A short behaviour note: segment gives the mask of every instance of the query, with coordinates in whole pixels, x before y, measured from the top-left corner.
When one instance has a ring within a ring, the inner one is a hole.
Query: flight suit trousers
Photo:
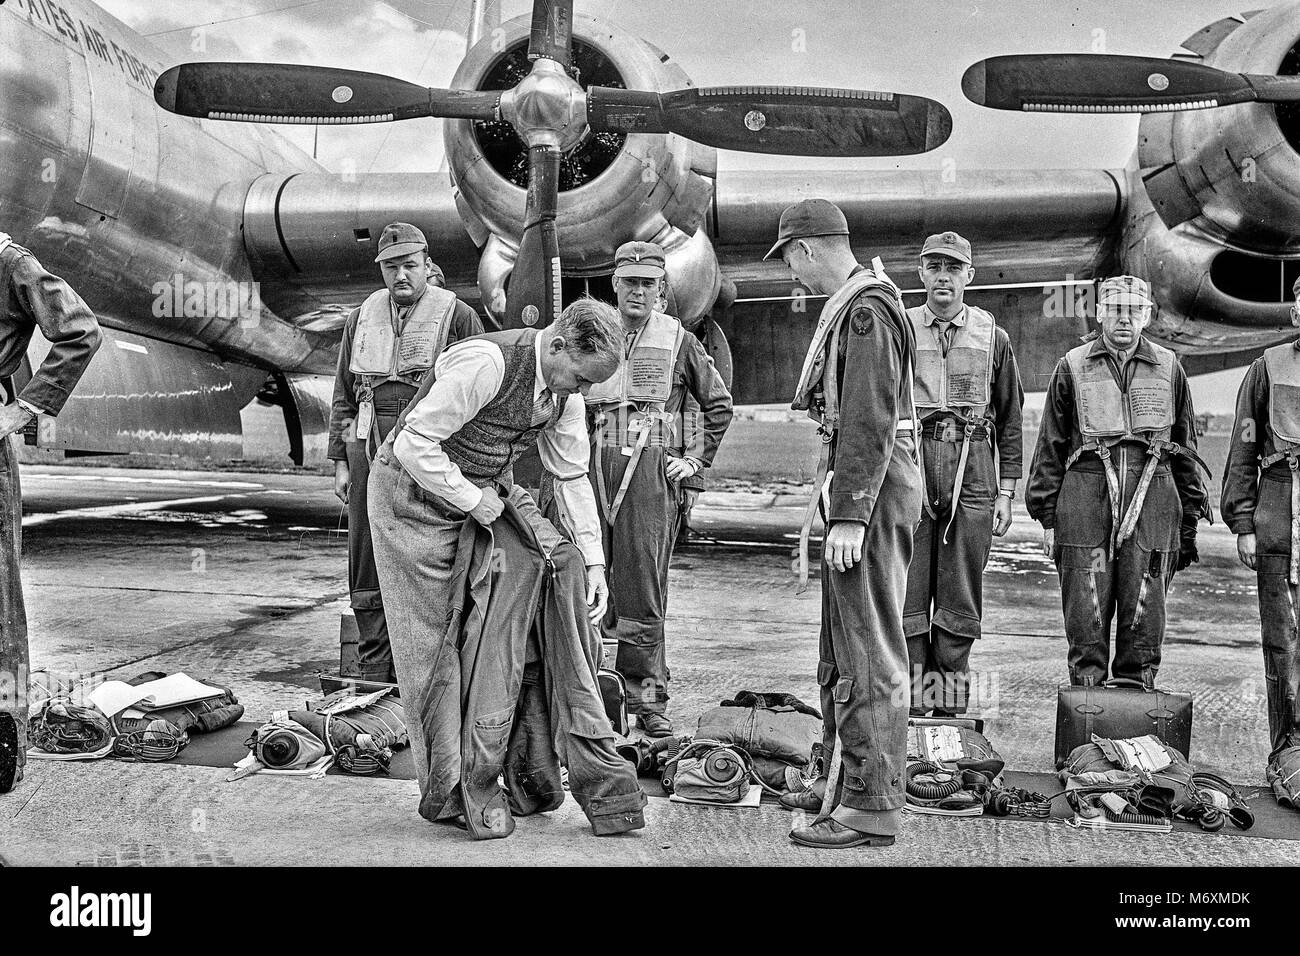
[[[1153,688],[1161,659],[1161,647],[1166,622],[1165,597],[1176,567],[1182,511],[1177,488],[1166,464],[1156,470],[1133,534],[1111,558],[1109,546],[1113,524],[1107,481],[1100,460],[1083,460],[1066,472],[1058,497],[1055,524],[1055,558],[1061,585],[1070,681],[1076,685],[1100,684],[1108,678],[1111,623],[1115,622],[1115,655],[1109,671],[1114,677],[1140,681],[1146,688]],[[1141,449],[1130,448],[1111,451],[1121,489],[1121,515],[1127,511],[1148,456]]]
[[[929,436],[922,439],[927,502],[915,534],[904,609],[904,630],[907,637],[912,688],[912,714],[932,712],[943,716],[966,712],[968,702],[969,658],[973,642],[981,636],[982,582],[991,544],[994,501],[997,489],[993,452],[988,440],[971,443],[955,516],[952,505],[962,443],[939,441]]]
[[[457,793],[463,767],[461,697],[458,637],[447,633],[454,564],[464,522],[475,520],[419,488],[407,473],[381,451],[370,473],[369,504],[377,565],[386,598],[386,612],[398,680],[409,718],[408,724],[421,792],[420,813],[430,820],[448,820],[461,811],[454,799],[433,807],[430,790],[445,794]],[[502,743],[512,734],[512,724],[538,712],[535,687],[545,687],[549,699],[553,752],[568,769],[570,790],[598,834],[627,828],[620,822],[629,813],[639,813],[645,799],[628,765],[616,752],[595,686],[595,635],[582,655],[559,640],[542,640],[542,677],[524,682],[524,654],[509,661],[495,660],[486,669],[495,686],[467,689],[469,698],[495,698],[503,704],[504,714],[497,714]],[[556,575],[584,574],[580,553],[541,514],[533,500],[516,485],[510,498],[547,550]],[[569,616],[569,629],[587,628],[584,585],[573,590],[578,607],[559,604],[557,585],[543,615],[559,629],[558,616]],[[597,712],[603,728],[599,737],[578,717]],[[513,775],[535,761],[517,753],[511,761]],[[430,768],[430,754],[439,758],[442,765]],[[519,741],[525,751],[537,742]],[[582,691],[591,685],[590,701]]]
[[[678,530],[680,489],[666,477],[667,454],[663,448],[647,447],[643,452],[613,525],[601,506],[604,550],[609,564],[607,572],[610,589],[610,606],[601,625],[602,639],[619,642],[615,668],[624,678],[628,689],[629,714],[665,713],[669,696],[664,627],[667,607],[669,565]],[[606,490],[612,502],[630,461],[618,447],[603,446],[599,464],[593,453],[592,469],[602,468]]]
[[[0,710],[14,715],[18,730],[17,771],[15,781],[22,779],[26,761],[30,664],[26,616],[20,572],[22,506],[17,451],[14,442],[20,439],[11,438],[0,440]]]
[[[1284,465],[1264,472],[1259,484],[1259,494],[1254,516],[1257,560],[1256,564],[1270,736],[1270,761],[1283,750],[1300,745],[1300,644],[1298,640],[1296,602],[1300,594],[1289,582],[1291,519],[1291,475]]]
[[[367,490],[370,467],[366,441],[348,441],[346,445],[350,479],[348,501],[348,578],[350,601],[359,632],[357,672],[341,676],[391,683],[396,680],[388,631],[378,574],[376,567],[367,506],[368,495]],[[397,414],[388,415],[376,408],[376,423],[381,443],[396,424]]]
[[[898,811],[905,803],[908,702],[908,653],[902,623],[907,571],[922,500],[920,473],[913,436],[900,432],[865,534],[862,561],[846,572],[836,572],[822,561],[822,619],[818,669],[824,734],[824,753],[832,754],[837,735],[843,752],[835,820],[865,833],[894,834],[898,824]]]

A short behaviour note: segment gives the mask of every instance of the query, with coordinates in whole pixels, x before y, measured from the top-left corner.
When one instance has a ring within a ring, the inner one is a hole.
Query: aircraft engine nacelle
[[[1145,114],[1141,120],[1139,159],[1147,192],[1159,216],[1171,230],[1184,222],[1242,252],[1271,256],[1300,255],[1300,111],[1300,104],[1275,105],[1251,103],[1186,112]],[[1300,28],[1294,3],[1251,15],[1244,23],[1236,18],[1221,21],[1199,32],[1183,45],[1201,56],[1204,63],[1223,70],[1244,73],[1290,75],[1300,74]]]
[[[679,315],[685,319],[703,314],[713,304],[722,278],[704,226],[716,174],[716,151],[673,134],[588,133],[562,162],[557,220],[565,277],[590,278],[610,275],[617,245],[630,239],[654,241],[666,247],[669,288]],[[478,275],[483,304],[499,319],[504,312],[505,290],[522,233],[526,196],[527,148],[510,124],[449,119],[445,125],[446,150],[459,211],[473,240],[484,249]],[[666,54],[640,39],[619,32],[591,17],[574,15],[574,57],[580,84],[668,91],[691,86],[689,78]],[[527,49],[530,19],[526,16],[505,23],[469,51],[450,85],[467,89],[503,89],[514,85],[528,71]]]

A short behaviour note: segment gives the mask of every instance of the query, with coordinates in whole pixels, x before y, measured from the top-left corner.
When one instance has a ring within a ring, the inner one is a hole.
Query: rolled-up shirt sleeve
[[[504,358],[499,348],[490,342],[471,339],[446,350],[435,363],[435,377],[428,390],[409,411],[402,430],[394,441],[394,455],[417,484],[462,511],[471,512],[482,499],[482,491],[466,478],[441,447],[441,442],[453,435],[476,415],[498,393],[504,378]]]
[[[587,566],[605,565],[600,524],[594,493],[588,475],[590,452],[590,441],[586,427],[586,406],[582,394],[576,393],[569,395],[560,416],[556,423],[539,434],[537,445],[541,464],[555,479],[555,492],[572,525],[574,540]]]

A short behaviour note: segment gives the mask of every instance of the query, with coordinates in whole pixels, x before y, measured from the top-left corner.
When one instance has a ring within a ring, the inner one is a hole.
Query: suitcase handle
[[[1111,678],[1096,686],[1112,689],[1131,689],[1140,690],[1151,693],[1167,694],[1168,692],[1159,688],[1152,688],[1148,690],[1140,681],[1129,678]]]

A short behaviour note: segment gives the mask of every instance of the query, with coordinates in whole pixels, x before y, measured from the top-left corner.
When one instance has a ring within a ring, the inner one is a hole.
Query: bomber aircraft
[[[144,452],[220,458],[241,456],[240,409],[258,394],[282,406],[296,463],[322,456],[339,331],[347,312],[375,287],[374,249],[384,223],[402,218],[424,229],[449,286],[498,327],[541,322],[575,294],[610,296],[613,250],[629,239],[654,240],[668,249],[669,306],[706,342],[740,404],[788,401],[817,313],[780,262],[762,262],[782,207],[818,195],[842,206],[864,261],[876,256],[907,287],[919,238],[939,228],[957,228],[980,249],[979,274],[968,298],[994,312],[1012,337],[1027,388],[1042,388],[1054,362],[1087,328],[1086,292],[1093,277],[1125,271],[1151,280],[1163,308],[1150,333],[1180,353],[1190,374],[1238,366],[1291,335],[1289,290],[1300,269],[1300,1],[1221,20],[1198,29],[1171,60],[1104,57],[993,58],[970,67],[964,93],[982,106],[1029,111],[1141,113],[1137,149],[1127,169],[965,170],[954,184],[924,170],[783,168],[718,174],[718,149],[824,156],[893,156],[934,150],[952,133],[944,105],[910,94],[763,86],[697,88],[669,53],[611,23],[574,13],[571,0],[545,0],[472,43],[447,90],[431,90],[375,73],[277,64],[168,63],[158,48],[87,0],[0,1],[0,227],[71,281],[100,317],[108,339],[59,420],[40,422],[38,444],[72,453]],[[393,123],[420,115],[444,118],[447,170],[416,173],[332,173],[267,124]],[[1044,310],[1049,289],[1064,307]]]

